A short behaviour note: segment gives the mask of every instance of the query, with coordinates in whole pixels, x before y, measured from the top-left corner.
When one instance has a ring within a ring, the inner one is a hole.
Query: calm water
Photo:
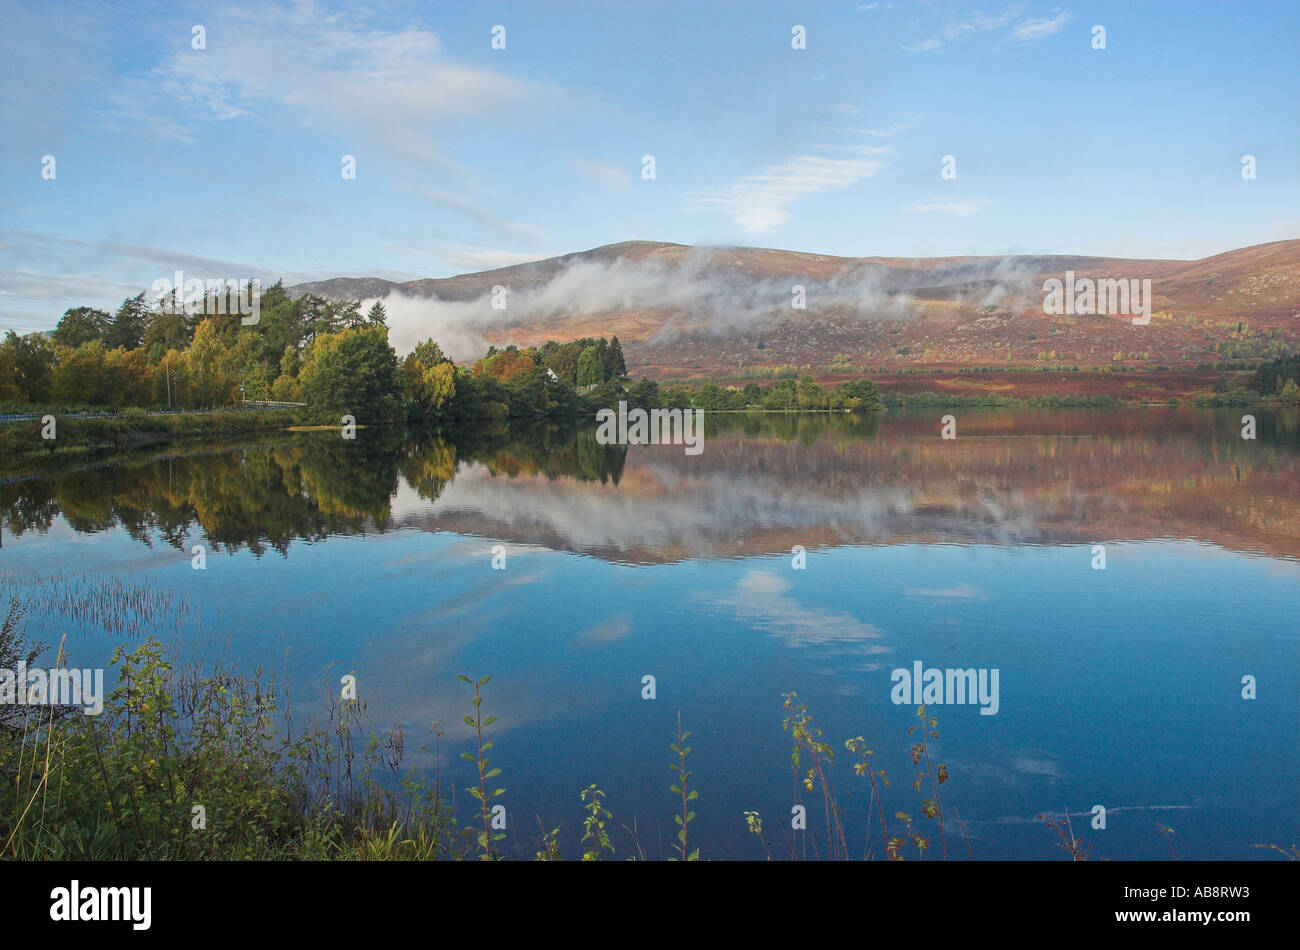
[[[824,846],[821,801],[795,789],[781,695],[796,690],[837,752],[833,773],[855,854],[865,842],[866,781],[852,775],[843,739],[862,735],[892,779],[884,809],[921,815],[907,749],[916,706],[891,702],[892,670],[923,666],[999,670],[998,713],[982,716],[978,705],[931,705],[942,736],[931,752],[949,768],[944,802],[961,812],[977,859],[1063,857],[1036,814],[1069,812],[1097,858],[1167,857],[1156,823],[1173,827],[1178,858],[1262,858],[1252,843],[1296,843],[1300,810],[1300,453],[1296,415],[1260,412],[1258,440],[1240,438],[1240,411],[958,412],[958,440],[939,439],[939,411],[874,417],[708,416],[702,455],[671,446],[603,447],[589,431],[484,432],[467,441],[363,431],[350,443],[331,433],[286,433],[244,444],[162,450],[2,486],[1,594],[31,588],[39,578],[86,574],[85,585],[116,575],[189,605],[186,623],[158,626],[183,656],[261,665],[289,684],[304,713],[353,670],[376,729],[403,722],[409,751],[431,771],[432,754],[418,751],[433,720],[443,724],[443,786],[467,787],[468,693],[455,674],[493,675],[485,692],[513,841],[531,850],[539,814],[573,855],[581,833],[580,788],[601,785],[617,827],[635,820],[648,857],[665,856],[674,834],[669,745],[677,711],[691,736],[697,818],[690,831],[704,858],[763,856],[740,815],[759,810],[775,856],[791,854],[791,804],[808,804],[808,854]],[[66,632],[77,665],[102,665],[122,637],[78,616],[45,615],[34,631],[53,643]],[[1108,808],[1105,831],[1088,828],[1095,804]],[[192,546],[207,547],[206,571],[191,568]],[[949,849],[966,853],[949,812]],[[641,698],[644,675],[656,676],[656,699]],[[1242,699],[1244,675],[1256,677],[1257,699]],[[1104,544],[1106,570],[1093,569],[1095,544]],[[462,792],[457,804],[468,824],[472,800]],[[616,858],[633,852],[620,827]],[[505,552],[505,570],[492,569],[494,546]],[[806,568],[793,568],[794,546],[805,549]]]

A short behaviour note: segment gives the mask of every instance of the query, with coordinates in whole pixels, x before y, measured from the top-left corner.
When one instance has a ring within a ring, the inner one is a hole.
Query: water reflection
[[[59,514],[75,532],[91,533],[119,526],[142,544],[167,543],[180,549],[198,528],[215,549],[289,553],[293,542],[400,528],[462,533],[633,563],[659,563],[699,557],[735,557],[845,544],[924,543],[1051,544],[1158,538],[1195,538],[1237,550],[1293,557],[1300,532],[1300,469],[1295,412],[1261,413],[1258,440],[1242,440],[1235,413],[1182,410],[1116,411],[960,412],[958,440],[939,439],[938,412],[855,415],[709,415],[704,453],[688,457],[679,446],[603,446],[590,428],[512,430],[500,425],[456,435],[362,429],[354,442],[329,432],[282,433],[253,442],[122,458],[4,485],[0,513],[7,538],[48,531]]]

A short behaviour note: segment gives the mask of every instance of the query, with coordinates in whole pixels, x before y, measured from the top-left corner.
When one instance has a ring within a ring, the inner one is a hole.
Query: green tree
[[[192,329],[186,317],[183,313],[162,309],[151,315],[147,322],[142,339],[142,343],[150,363],[157,364],[170,350],[182,351],[188,346],[192,335]]]
[[[844,383],[840,388],[841,394],[847,399],[858,399],[860,408],[873,410],[881,408],[882,404],[876,384],[871,379],[854,380]]]
[[[602,354],[602,358],[605,374],[605,379],[619,379],[627,376],[627,371],[622,348],[617,336],[613,336],[608,346]]]
[[[580,387],[599,384],[605,381],[605,367],[600,357],[598,347],[593,345],[583,350],[579,358],[577,368],[577,385]]]
[[[72,407],[100,405],[106,401],[107,391],[107,380],[105,362],[105,351],[102,343],[98,339],[86,342],[75,348],[63,347],[58,352],[58,361],[53,384],[53,399],[63,406]]]
[[[695,395],[693,401],[693,407],[710,411],[724,410],[729,408],[729,401],[728,394],[715,384],[705,384]]]
[[[75,349],[85,343],[98,340],[103,340],[112,322],[112,317],[105,311],[95,308],[85,306],[67,309],[55,329],[51,334],[51,339],[54,343]]]
[[[236,401],[238,389],[238,379],[233,370],[231,355],[221,338],[220,329],[216,320],[209,318],[203,320],[195,330],[193,342],[184,354],[184,363],[192,388],[187,394],[191,407],[205,408],[231,405]]]
[[[347,330],[319,335],[307,353],[298,378],[301,399],[308,403],[313,417],[336,424],[342,415],[351,414],[362,424],[383,424],[393,421],[400,407],[397,359],[382,328],[369,328],[361,330]]]
[[[118,309],[104,336],[104,342],[107,349],[111,350],[120,347],[130,351],[141,346],[149,314],[149,308],[145,301],[145,292],[141,293],[132,298],[127,298]]]
[[[10,355],[9,359],[13,382],[19,392],[18,400],[27,403],[43,403],[51,398],[55,373],[56,349],[42,334],[34,333],[20,336],[10,329],[6,335],[4,346]]]
[[[771,389],[765,401],[766,408],[773,409],[792,409],[797,407],[797,393],[795,380],[783,379],[776,382]]]

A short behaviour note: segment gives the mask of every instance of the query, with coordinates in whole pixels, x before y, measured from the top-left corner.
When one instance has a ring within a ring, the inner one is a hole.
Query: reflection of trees
[[[399,472],[425,500],[436,500],[455,475],[458,458],[482,463],[495,472],[618,482],[626,450],[597,444],[593,433],[546,426],[511,431],[509,426],[492,424],[450,440],[446,436],[391,429],[358,429],[354,440],[342,440],[336,432],[303,432],[242,445],[161,458],[122,457],[112,463],[7,485],[0,495],[0,513],[10,534],[47,530],[58,513],[78,532],[91,533],[119,526],[132,538],[151,545],[156,537],[179,550],[196,526],[217,549],[245,547],[259,556],[269,548],[286,554],[291,541],[385,529],[390,523],[390,500],[397,488]]]
[[[794,494],[829,507],[867,491],[905,490],[910,509],[983,522],[1018,516],[1040,524],[1042,538],[1164,536],[1206,537],[1235,548],[1270,550],[1293,543],[1296,519],[1297,415],[1259,411],[1259,440],[1238,438],[1241,413],[1151,412],[967,413],[961,422],[985,438],[940,441],[936,414],[706,414],[704,454],[637,453],[638,475],[622,497],[635,500],[665,470],[689,479],[733,478],[761,486],[756,504]],[[127,454],[102,465],[7,485],[0,492],[0,516],[9,535],[49,529],[58,513],[79,533],[118,527],[147,545],[159,540],[179,549],[197,527],[213,546],[286,553],[292,541],[387,529],[400,474],[425,501],[437,501],[463,462],[477,463],[494,476],[621,484],[628,456],[627,447],[599,445],[593,427],[519,426],[491,423],[453,434],[360,428],[355,440],[342,440],[337,432],[302,432],[160,457]],[[998,439],[987,435],[1032,433],[1084,433],[1089,438]],[[727,532],[743,534],[751,527],[740,522]]]
[[[400,461],[400,473],[422,498],[432,501],[438,498],[447,484],[454,478],[456,469],[456,447],[439,437],[433,436],[422,439],[413,439],[407,443]]]
[[[129,535],[148,544],[159,534],[165,543],[179,548],[196,525],[216,547],[246,547],[259,555],[269,548],[285,553],[293,539],[319,539],[335,533],[356,533],[370,526],[382,528],[389,520],[389,498],[396,487],[396,441],[360,429],[356,441],[341,440],[335,433],[303,433],[286,444],[254,444],[238,449],[143,461],[127,458],[115,464],[6,486],[2,514],[11,533],[48,528],[53,512],[60,511],[75,530],[93,533],[119,524]]]
[[[706,413],[705,418],[705,439],[715,436],[767,438],[783,441],[798,441],[806,445],[823,438],[855,440],[866,440],[874,437],[879,430],[882,414],[878,412],[855,413]]]

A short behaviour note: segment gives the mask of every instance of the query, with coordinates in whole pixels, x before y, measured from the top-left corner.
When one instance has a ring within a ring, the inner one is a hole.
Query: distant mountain
[[[586,336],[619,336],[634,376],[753,375],[763,367],[792,365],[817,371],[835,364],[884,368],[990,366],[1012,363],[1104,365],[1116,360],[1153,366],[1261,356],[1280,349],[1300,350],[1300,239],[1243,248],[1195,261],[1129,259],[1058,255],[923,258],[848,258],[760,248],[706,247],[635,241],[457,277],[396,282],[375,278],[340,278],[290,287],[294,295],[311,292],[335,299],[391,297],[395,342],[401,349],[426,336],[448,341],[456,356],[467,359],[489,343],[531,345]],[[1152,321],[1135,327],[1129,314],[1044,314],[1044,281],[1066,279],[1070,271],[1076,280],[1150,280]],[[505,288],[504,306],[493,307],[493,288]]]

